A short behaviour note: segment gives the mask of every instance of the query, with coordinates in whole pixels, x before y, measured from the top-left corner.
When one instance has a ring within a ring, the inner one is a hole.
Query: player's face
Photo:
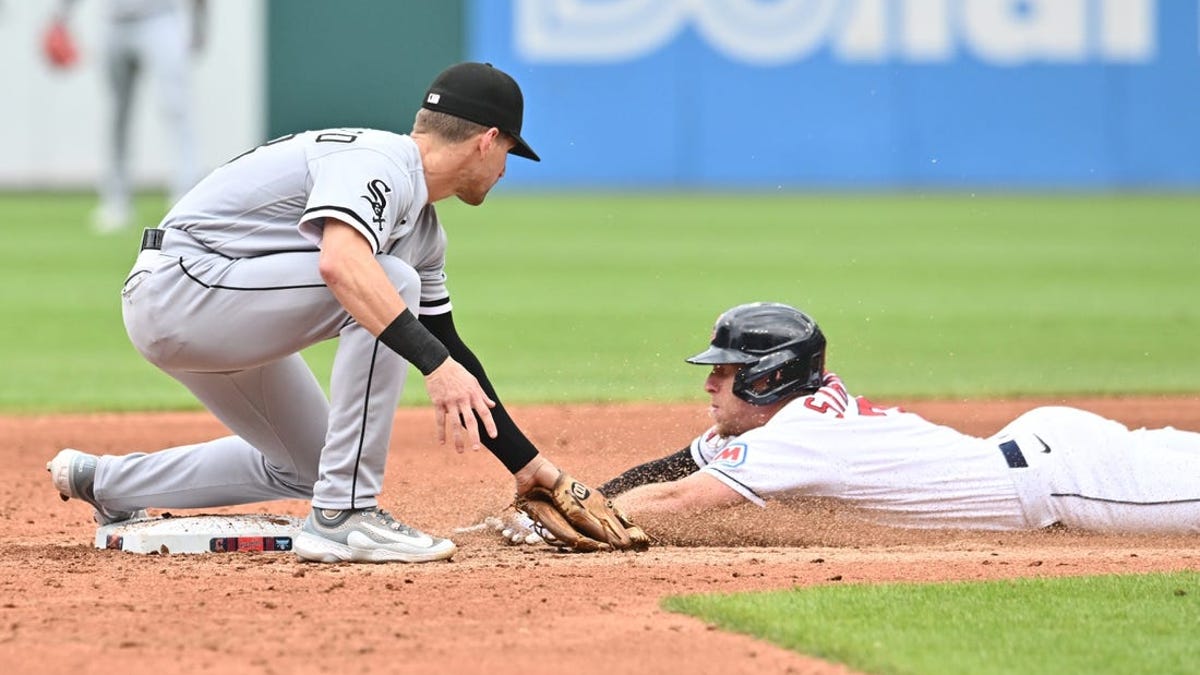
[[[498,133],[488,141],[481,143],[478,158],[469,169],[467,177],[457,194],[460,200],[471,205],[482,204],[490,190],[504,176],[508,153],[515,145],[515,141],[506,134]]]
[[[706,379],[704,389],[710,396],[710,415],[713,419],[718,433],[724,436],[736,436],[763,425],[779,410],[780,405],[757,406],[749,403],[736,396],[733,392],[734,377],[743,366],[732,364],[719,364],[714,366]]]

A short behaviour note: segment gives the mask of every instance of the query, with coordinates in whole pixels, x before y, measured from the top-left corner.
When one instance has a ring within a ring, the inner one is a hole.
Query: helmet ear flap
[[[782,351],[762,356],[758,361],[739,370],[734,379],[733,393],[743,400],[755,405],[768,405],[777,401],[799,389],[797,381],[783,378],[783,369],[797,357],[792,351]],[[756,386],[763,382],[767,385],[761,388]]]

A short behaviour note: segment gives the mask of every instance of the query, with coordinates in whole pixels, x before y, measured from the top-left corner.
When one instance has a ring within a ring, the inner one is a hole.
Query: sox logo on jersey
[[[368,182],[367,187],[368,195],[362,195],[370,204],[374,214],[373,222],[378,225],[382,232],[384,220],[384,211],[387,203],[385,195],[391,192],[391,190],[382,179],[375,179]]]

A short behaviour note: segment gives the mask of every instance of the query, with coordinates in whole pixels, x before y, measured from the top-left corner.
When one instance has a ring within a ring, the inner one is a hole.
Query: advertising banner
[[[468,58],[490,61],[512,73],[524,87],[527,103],[525,135],[544,163],[510,162],[507,182],[552,187],[909,188],[1075,188],[1182,189],[1200,187],[1200,3],[1189,0],[511,0],[475,0],[468,7]]]

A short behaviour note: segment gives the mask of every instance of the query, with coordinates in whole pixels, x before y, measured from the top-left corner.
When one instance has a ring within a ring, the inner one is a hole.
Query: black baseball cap
[[[446,68],[435,79],[426,93],[422,107],[431,110],[459,117],[490,128],[494,127],[514,138],[516,142],[510,153],[536,161],[541,161],[539,157],[520,135],[523,117],[523,96],[519,87],[512,77],[489,63],[463,62]]]

